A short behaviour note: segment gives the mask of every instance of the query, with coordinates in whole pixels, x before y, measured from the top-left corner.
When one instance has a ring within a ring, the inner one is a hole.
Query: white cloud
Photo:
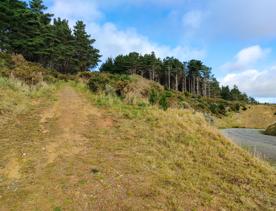
[[[81,2],[74,0],[53,0],[52,5],[49,9],[51,13],[52,13],[59,17],[65,18],[71,20],[95,21],[96,20],[103,16],[102,12],[99,10],[98,6],[95,1],[86,0],[82,0]]]
[[[253,46],[248,48],[243,49],[236,55],[233,63],[228,63],[222,66],[222,70],[225,70],[229,72],[219,81],[224,85],[228,85],[232,87],[232,86],[237,85],[241,91],[245,92],[251,96],[262,98],[276,98],[276,66],[269,67],[263,70],[260,70],[256,68],[251,68],[257,61],[261,59],[269,52],[268,49],[264,49],[259,46]]]
[[[119,54],[126,54],[130,52],[135,51],[143,54],[146,53],[156,52],[157,56],[163,58],[167,56],[173,56],[178,58],[184,61],[193,58],[197,58],[199,59],[205,57],[205,51],[203,50],[192,49],[187,47],[182,46],[178,46],[174,48],[170,47],[171,46],[162,45],[152,42],[146,37],[136,32],[135,29],[131,29],[119,30],[114,24],[110,23],[106,23],[101,25],[94,23],[89,23],[88,28],[89,32],[96,38],[97,42],[95,43],[96,47],[100,49],[102,54],[106,57],[112,56],[113,57]]]
[[[260,98],[276,98],[276,67],[272,67],[266,70],[261,70],[251,69],[245,70],[239,73],[231,73],[226,75],[221,81],[222,84],[231,86],[236,85],[244,92],[248,93],[249,95],[254,96]]]
[[[119,54],[126,54],[130,52],[135,51],[143,54],[146,53],[156,52],[157,56],[163,58],[167,56],[173,56],[184,61],[192,58],[197,59],[202,59],[205,55],[205,51],[201,49],[195,49],[185,46],[181,46],[181,45],[174,47],[159,44],[151,41],[145,36],[140,34],[133,28],[120,29],[113,23],[106,22],[101,25],[98,20],[104,14],[100,11],[99,6],[104,4],[105,0],[99,5],[98,1],[83,0],[80,5],[76,0],[54,0],[50,11],[54,13],[58,17],[69,19],[70,25],[72,26],[76,20],[80,19],[86,22],[88,33],[92,35],[92,37],[96,39],[95,45],[101,52],[103,56],[102,60],[104,60],[108,57],[112,56],[113,57]],[[158,3],[169,3],[169,0],[163,0]],[[119,3],[125,0],[118,0]],[[153,0],[152,0],[152,2],[158,2]],[[140,2],[145,0],[139,0]]]
[[[266,55],[270,53],[270,49],[266,48],[263,48],[258,45],[254,45],[243,49],[235,55],[235,56],[232,62],[229,62],[225,64],[221,67],[222,70],[227,71],[238,71],[243,69],[248,68],[255,64],[260,60],[264,58]]]

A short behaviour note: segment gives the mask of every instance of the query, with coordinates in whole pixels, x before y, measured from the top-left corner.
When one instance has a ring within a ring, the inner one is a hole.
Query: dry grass
[[[271,125],[266,129],[265,134],[270,135],[276,136],[276,123],[275,123]]]
[[[215,125],[220,128],[252,128],[261,129],[266,128],[271,124],[276,121],[276,105],[253,105],[248,107],[249,108],[245,111],[241,111],[240,113],[232,113],[227,116],[215,120]]]
[[[141,102],[148,103],[149,94],[152,89],[158,90],[162,90],[165,88],[164,87],[157,83],[150,80],[148,80],[138,75],[132,75],[131,78],[131,80],[128,85],[124,88],[123,93],[125,98],[125,102],[133,104],[138,104]]]
[[[75,86],[75,92],[71,90],[68,99],[61,98],[53,105],[45,98],[30,110],[21,115],[16,115],[17,122],[13,121],[0,127],[0,154],[2,158],[0,166],[4,173],[0,173],[0,210],[144,210],[255,210],[273,210],[276,205],[275,191],[276,185],[276,171],[266,163],[253,158],[250,154],[224,139],[217,130],[207,125],[201,114],[186,110],[170,109],[166,112],[154,107],[147,107],[125,104],[117,98],[90,94],[83,84]],[[46,146],[55,142],[60,145],[54,149],[58,155],[48,163],[49,153]],[[81,151],[70,153],[69,147],[75,144],[81,146]],[[41,115],[53,110],[54,115],[49,115],[46,121],[41,121]],[[77,137],[76,142],[74,137],[60,136],[73,133]],[[40,129],[42,125],[49,132],[45,133]],[[61,124],[64,119],[67,123]]]

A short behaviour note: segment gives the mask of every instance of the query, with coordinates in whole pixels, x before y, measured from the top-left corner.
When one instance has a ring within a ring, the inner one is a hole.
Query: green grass
[[[91,104],[93,110],[95,106],[98,115],[88,114],[83,132],[86,139],[83,152],[71,157],[62,157],[42,170],[30,167],[46,162],[41,154],[41,149],[46,140],[38,131],[40,107],[21,117],[22,124],[21,128],[14,124],[1,131],[7,139],[12,134],[11,142],[6,145],[3,138],[0,152],[4,154],[15,146],[18,151],[25,146],[34,157],[29,158],[33,163],[25,164],[21,182],[22,186],[19,192],[13,192],[1,199],[12,207],[20,207],[22,203],[26,205],[26,199],[34,199],[30,203],[42,204],[46,207],[58,208],[62,210],[78,209],[103,210],[217,210],[273,210],[276,205],[275,193],[276,183],[276,171],[267,163],[251,156],[247,151],[228,141],[214,128],[207,124],[202,114],[187,110],[170,108],[165,111],[149,104],[127,104],[120,97],[91,93],[84,83],[69,82],[59,86],[71,86]],[[51,107],[50,99],[42,94],[39,98],[44,108]],[[14,102],[21,98],[29,99],[29,96],[16,91]],[[32,174],[38,172],[34,185],[32,185]],[[50,95],[54,96],[57,89],[53,89]],[[0,191],[5,192],[6,185],[1,187]],[[50,123],[54,126],[56,120],[52,119]],[[57,126],[52,128],[57,131]],[[11,89],[7,88],[5,92]]]
[[[157,208],[176,210],[184,208],[190,209],[194,208],[227,209],[239,210],[246,209],[273,209],[276,205],[274,190],[276,186],[276,172],[269,164],[254,157],[247,151],[225,140],[216,129],[208,126],[200,112],[195,114],[188,110],[170,109],[163,111],[154,106],[147,106],[143,108],[136,106],[124,104],[121,100],[113,96],[97,95],[86,92],[86,88],[82,87],[83,91],[90,99],[92,103],[105,110],[107,114],[118,121],[118,128],[114,129],[108,133],[109,138],[102,134],[101,139],[107,139],[116,140],[112,145],[106,146],[108,151],[121,153],[128,156],[126,163],[130,172],[145,182],[141,186],[148,189],[147,193],[149,206],[155,204]],[[135,187],[132,194],[139,194],[139,187]]]

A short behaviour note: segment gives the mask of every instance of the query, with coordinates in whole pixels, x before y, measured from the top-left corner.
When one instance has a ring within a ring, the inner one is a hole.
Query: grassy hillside
[[[82,73],[79,77],[84,78],[91,90],[95,93],[101,93],[109,95],[117,96],[124,100],[127,104],[137,104],[142,103],[148,105],[156,105],[165,110],[169,108],[187,109],[191,109],[205,113],[210,115],[211,114],[218,117],[223,116],[230,112],[237,112],[245,108],[245,103],[237,101],[226,101],[222,99],[218,98],[209,98],[200,96],[192,95],[187,92],[180,92],[172,90],[165,90],[165,88],[158,83],[146,79],[140,76],[136,75],[116,75],[105,73]]]
[[[276,123],[275,123],[271,125],[266,129],[265,134],[270,135],[276,136]]]
[[[56,210],[191,210],[273,210],[276,205],[275,191],[276,187],[276,171],[267,163],[259,160],[226,139],[214,128],[209,125],[202,114],[191,109],[194,98],[190,96],[179,98],[180,93],[168,93],[155,83],[135,77],[119,77],[96,78],[95,83],[86,83],[89,78],[82,74],[80,82],[73,81],[67,82],[59,81],[57,76],[50,83],[43,79],[37,83],[28,85],[17,79],[0,78],[0,210],[33,210],[37,209]],[[180,102],[184,102],[185,109],[178,106]],[[163,103],[168,103],[166,110]],[[153,94],[153,88],[158,94]]]
[[[1,169],[0,208],[4,210],[17,209],[23,209],[28,210],[38,208],[66,210],[75,209],[105,210],[118,209],[126,210],[157,209],[169,210],[186,209],[253,209],[272,210],[276,205],[275,197],[276,177],[276,171],[267,164],[254,158],[248,153],[225,139],[213,128],[208,125],[200,113],[194,113],[189,110],[170,109],[164,111],[155,107],[145,107],[141,105],[128,105],[117,97],[107,96],[99,94],[91,94],[83,84],[74,85],[66,84],[57,92],[52,92],[52,98],[40,98],[40,103],[27,106],[26,112],[20,112],[0,127],[1,155]],[[55,99],[54,104],[48,99]],[[10,93],[18,93],[10,89]]]
[[[215,124],[217,127],[224,128],[237,128],[235,127],[244,128],[259,128],[261,129],[266,128],[271,124],[276,121],[276,105],[248,105],[246,111],[241,111],[238,113],[231,113],[227,116],[222,117],[216,119]]]

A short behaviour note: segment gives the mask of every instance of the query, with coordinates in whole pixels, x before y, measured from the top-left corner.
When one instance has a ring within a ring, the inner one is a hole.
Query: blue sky
[[[142,53],[147,53],[154,51],[161,57],[174,56],[183,61],[191,59],[200,59],[213,68],[213,72],[222,84],[232,86],[237,83],[241,90],[262,101],[276,102],[276,26],[274,22],[276,15],[275,11],[276,5],[276,0],[157,0],[46,0],[45,2],[51,12],[57,16],[68,19],[72,26],[76,20],[85,20],[88,32],[97,40],[95,44],[100,50],[103,55],[103,59],[120,54],[125,54],[131,51],[136,51]]]

